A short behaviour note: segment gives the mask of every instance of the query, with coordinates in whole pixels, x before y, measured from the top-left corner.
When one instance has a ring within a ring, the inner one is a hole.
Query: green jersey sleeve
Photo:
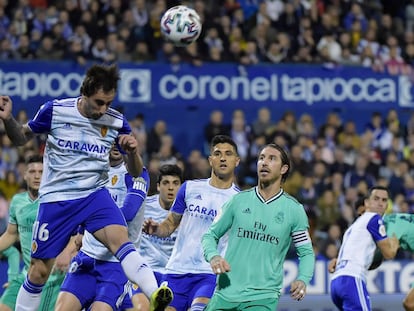
[[[202,244],[204,257],[208,263],[211,259],[215,256],[220,255],[217,249],[218,243],[220,239],[228,230],[231,226],[233,217],[231,208],[233,200],[231,199],[226,203],[224,204],[220,213],[216,217],[209,229],[203,236],[202,240]]]

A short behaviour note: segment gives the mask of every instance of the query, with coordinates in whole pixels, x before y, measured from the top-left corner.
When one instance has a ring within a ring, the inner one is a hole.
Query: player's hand
[[[223,258],[220,256],[214,256],[210,261],[210,263],[212,270],[215,274],[220,274],[231,271],[230,270],[230,266],[228,262]]]
[[[145,219],[143,223],[142,230],[145,233],[152,235],[156,233],[158,229],[159,225],[159,223],[155,222],[153,219],[149,218],[150,219]]]
[[[12,101],[10,97],[8,96],[0,96],[0,119],[5,120],[10,118],[11,117],[12,107]]]
[[[300,280],[296,280],[292,282],[290,288],[290,292],[292,299],[298,300],[302,300],[305,296],[306,292],[306,286],[304,282]]]
[[[330,260],[328,264],[328,270],[331,274],[332,273],[335,271],[337,260],[337,258],[334,258]]]
[[[134,136],[130,135],[119,135],[118,138],[118,143],[124,152],[129,153],[136,153],[138,149],[138,143]]]
[[[67,246],[56,258],[54,265],[52,269],[52,273],[66,273],[68,270],[73,255],[71,251]]]

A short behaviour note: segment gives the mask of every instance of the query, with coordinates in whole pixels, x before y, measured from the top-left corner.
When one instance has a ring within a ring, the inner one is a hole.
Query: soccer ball
[[[185,46],[190,44],[194,42],[200,36],[202,28],[201,20],[199,16],[195,10],[183,5],[179,5],[171,8],[167,10],[164,14],[161,19],[161,32],[163,36],[166,40],[171,42],[178,46]]]

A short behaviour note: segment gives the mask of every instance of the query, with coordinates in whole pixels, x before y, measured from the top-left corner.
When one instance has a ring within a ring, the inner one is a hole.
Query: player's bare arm
[[[334,258],[330,260],[328,264],[328,271],[331,273],[335,272],[335,270],[337,262],[337,258]]]
[[[3,121],[5,126],[6,132],[13,144],[19,146],[23,145],[35,136],[28,125],[22,125],[17,121],[14,118],[12,114],[12,99],[8,96],[0,96],[0,117]]]
[[[167,217],[162,223],[158,223],[154,221],[151,219],[146,219],[143,224],[143,231],[148,234],[153,235],[160,237],[165,237],[169,236],[174,232],[181,222],[182,216],[181,214],[170,212]]]
[[[11,224],[9,223],[6,230],[0,238],[0,252],[3,251],[14,244],[14,243],[18,241],[19,236],[18,234],[17,225],[15,224]]]
[[[392,259],[395,257],[399,247],[399,242],[398,238],[394,235],[378,242],[377,245],[380,248],[381,252],[385,259]]]
[[[141,175],[143,167],[143,162],[141,157],[139,153],[139,146],[137,141],[134,136],[130,135],[120,135],[118,138],[118,144],[126,154],[124,158],[129,174],[134,177],[137,177]]]

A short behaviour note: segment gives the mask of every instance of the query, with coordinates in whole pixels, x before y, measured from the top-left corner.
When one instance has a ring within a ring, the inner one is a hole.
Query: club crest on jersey
[[[32,253],[35,253],[37,251],[38,247],[38,245],[36,241],[32,241],[31,249]]]
[[[284,213],[280,212],[275,216],[275,218],[274,219],[277,224],[279,224],[283,223],[284,219]]]
[[[107,135],[108,131],[108,127],[104,126],[101,128],[101,133],[102,137],[105,137]]]
[[[118,180],[118,176],[116,175],[114,175],[111,180],[111,182],[112,186],[116,184]]]

